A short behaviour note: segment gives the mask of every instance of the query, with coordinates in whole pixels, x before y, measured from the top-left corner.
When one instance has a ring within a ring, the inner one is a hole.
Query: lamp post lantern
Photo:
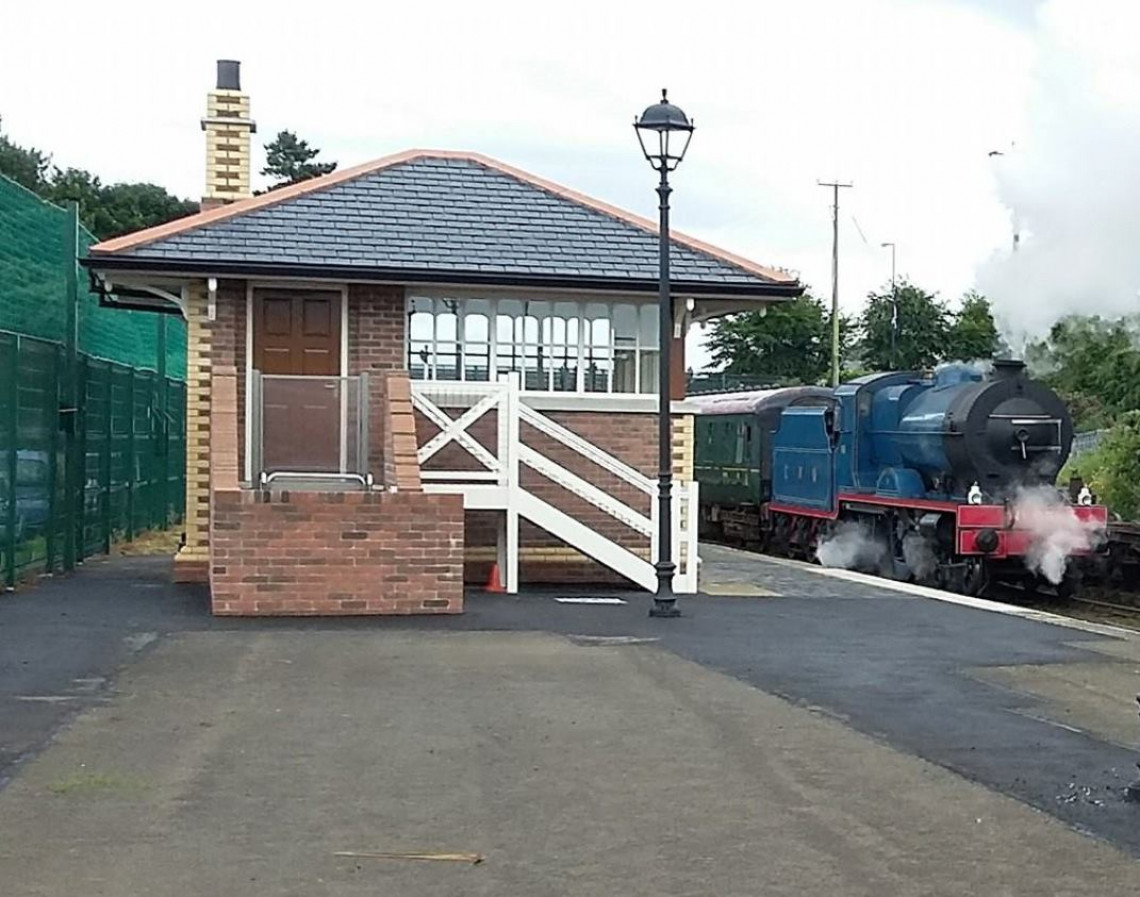
[[[646,159],[661,176],[657,190],[659,198],[659,314],[658,429],[659,453],[658,528],[656,570],[658,585],[650,616],[675,617],[680,615],[672,583],[675,567],[672,558],[672,465],[670,389],[670,361],[673,332],[673,316],[669,278],[669,198],[671,191],[667,177],[683,159],[695,127],[682,110],[668,101],[667,91],[663,89],[661,101],[648,107],[633,124]]]
[[[896,367],[897,336],[898,326],[898,308],[896,282],[896,244],[892,242],[882,242],[881,248],[890,248],[891,254],[891,314],[890,360],[892,369]]]

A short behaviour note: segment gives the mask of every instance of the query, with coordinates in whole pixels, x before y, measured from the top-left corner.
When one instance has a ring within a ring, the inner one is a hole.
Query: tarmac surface
[[[473,596],[463,617],[341,620],[215,620],[206,614],[203,590],[168,585],[165,560],[131,559],[91,562],[79,573],[0,600],[0,837],[0,880],[5,894],[810,894],[1135,894],[1140,888],[1140,805],[1124,802],[1122,789],[1136,774],[1140,736],[1133,695],[1140,683],[1140,642],[1127,635],[1097,634],[917,597],[715,547],[705,547],[704,581],[712,595],[684,600],[681,620],[649,620],[644,595],[615,606],[559,604],[553,595]],[[336,856],[345,852],[478,852],[483,863]]]

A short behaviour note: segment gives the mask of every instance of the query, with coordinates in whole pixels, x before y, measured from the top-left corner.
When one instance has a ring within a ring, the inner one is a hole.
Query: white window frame
[[[480,346],[486,345],[488,378],[493,381],[498,373],[499,355],[498,319],[501,315],[512,318],[512,354],[519,358],[522,388],[528,393],[554,396],[585,395],[645,396],[656,394],[656,382],[642,384],[643,359],[652,354],[660,365],[660,349],[655,339],[650,345],[642,339],[641,316],[645,307],[656,309],[656,304],[625,297],[619,301],[548,296],[520,296],[442,295],[408,291],[405,304],[406,328],[404,347],[405,368],[412,372],[414,356],[423,373],[412,380],[439,380],[438,321],[441,314],[456,314],[456,377],[452,382],[467,382],[466,323],[468,303],[477,301],[488,309],[471,312],[487,318],[487,340],[477,341]],[[569,320],[566,316],[553,314],[554,306],[574,306],[573,318],[577,320],[577,350],[576,381],[574,390],[552,390],[554,367],[547,368],[544,389],[526,388],[527,350],[533,347],[554,349],[553,324],[549,343],[543,338],[544,322],[558,318]],[[615,305],[629,305],[635,309],[634,342],[620,346],[623,352],[633,351],[634,392],[615,392],[614,384],[618,350],[612,310]],[[608,358],[607,390],[585,391],[586,365],[592,349],[604,350]],[[431,337],[413,335],[412,315],[426,312],[416,307],[426,303],[431,308]],[[609,341],[604,346],[587,340],[587,329],[596,320],[608,321]],[[537,322],[537,340],[533,344],[526,339],[526,317],[534,317]],[[550,310],[543,316],[527,315],[527,303],[541,303]],[[412,344],[428,344],[429,358],[425,361],[412,355]],[[608,315],[586,318],[586,309],[591,306],[607,306]],[[501,308],[523,305],[523,315],[501,311]]]

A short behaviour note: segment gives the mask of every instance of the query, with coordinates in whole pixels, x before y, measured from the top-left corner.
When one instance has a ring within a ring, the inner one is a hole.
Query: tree
[[[1059,393],[1068,402],[1078,428],[1083,429],[1105,427],[1123,413],[1140,408],[1140,316],[1106,319],[1097,316],[1072,315],[1059,320],[1044,339],[1027,346],[1026,358],[1033,373]]]
[[[10,140],[2,131],[2,119],[0,119],[0,174],[10,178],[33,192],[41,193],[47,182],[47,176],[51,157],[36,149],[21,147]]]
[[[954,316],[949,329],[947,349],[943,356],[948,360],[968,361],[993,358],[1002,347],[1002,342],[993,318],[990,301],[976,292],[970,291],[963,297],[961,307]]]
[[[819,300],[806,293],[797,299],[770,305],[763,311],[750,312],[719,319],[714,322],[708,344],[714,363],[723,373],[763,376],[779,382],[810,384],[819,382],[825,378],[830,368],[831,350],[830,314]],[[845,319],[841,317],[841,351],[849,328]]]
[[[267,156],[267,163],[260,173],[277,179],[271,186],[271,190],[326,174],[336,170],[337,162],[316,162],[312,161],[321,151],[309,146],[308,142],[298,138],[294,132],[284,130],[279,132],[273,141],[265,145]]]
[[[1140,516],[1140,410],[1125,413],[1104,436],[1096,449],[1070,462],[1061,476],[1063,480],[1071,476],[1078,476],[1087,483],[1100,501],[1122,518],[1135,520]]]
[[[869,294],[867,304],[857,321],[860,334],[859,353],[863,366],[875,370],[915,370],[931,367],[944,358],[950,329],[950,316],[944,305],[936,297],[904,279],[896,284],[898,314],[895,351],[892,358],[892,294],[889,286],[882,292]]]
[[[56,169],[42,195],[59,205],[69,200],[78,203],[81,222],[99,239],[103,240],[167,222],[196,212],[199,206],[191,201],[179,199],[157,185],[142,183],[103,185],[98,177],[85,170],[70,168],[64,171]]]
[[[97,238],[101,240],[153,226],[196,212],[199,205],[188,200],[179,199],[157,185],[142,183],[123,183],[105,186],[96,175],[82,169],[50,167],[50,156],[37,150],[18,146],[0,132],[0,173],[18,182],[44,199],[57,204],[74,201],[78,204],[80,220]]]

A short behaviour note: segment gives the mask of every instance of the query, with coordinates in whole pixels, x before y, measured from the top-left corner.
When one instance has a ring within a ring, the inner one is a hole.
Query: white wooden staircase
[[[503,511],[497,543],[500,569],[505,589],[512,594],[518,590],[519,520],[524,519],[645,589],[656,592],[657,578],[651,559],[656,557],[657,482],[528,405],[515,375],[506,375],[500,383],[417,381],[412,384],[413,406],[440,430],[419,448],[418,454],[425,491],[463,494],[466,509]],[[691,594],[697,590],[697,482],[674,483],[672,504],[674,577],[673,588],[677,594]],[[619,480],[645,496],[649,516],[525,443],[520,439],[520,422],[585,459],[584,467],[604,471],[604,479]],[[525,467],[619,522],[630,535],[621,545],[522,485],[519,467]],[[454,443],[461,447],[471,470],[424,466],[447,445]],[[492,451],[472,435],[472,426],[493,410],[496,414],[496,451]]]

